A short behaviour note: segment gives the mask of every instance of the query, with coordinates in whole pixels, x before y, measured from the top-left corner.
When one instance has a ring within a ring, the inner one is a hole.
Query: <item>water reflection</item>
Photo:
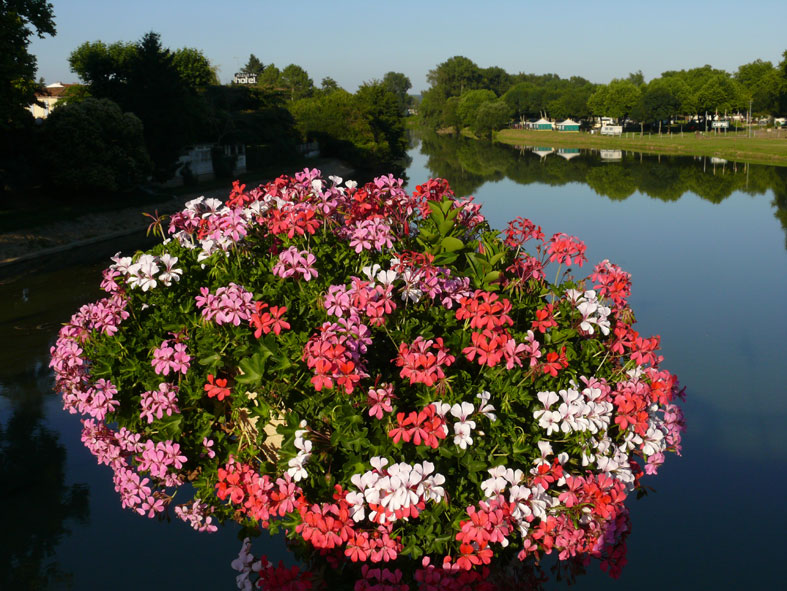
[[[737,191],[754,196],[771,191],[774,196],[775,215],[787,233],[787,167],[742,164],[706,157],[696,158],[652,155],[614,150],[585,150],[536,146],[513,147],[425,133],[422,137],[422,152],[428,157],[427,166],[436,176],[450,179],[456,194],[467,195],[475,193],[485,182],[495,182],[508,178],[519,184],[537,183],[556,186],[577,182],[587,184],[598,194],[613,200],[625,200],[637,192],[663,201],[676,201],[689,192],[713,203],[720,203]]]
[[[760,589],[784,586],[779,564],[787,515],[774,500],[787,485],[787,399],[784,395],[787,378],[784,350],[787,321],[782,299],[787,290],[785,235],[787,231],[787,168],[739,164],[706,158],[651,156],[624,152],[616,162],[584,149],[569,161],[554,152],[543,157],[531,149],[425,136],[412,178],[444,175],[460,195],[473,194],[496,229],[520,214],[543,226],[545,233],[566,232],[586,240],[590,262],[608,258],[633,274],[632,307],[637,311],[638,329],[645,334],[661,334],[666,368],[678,375],[690,394],[684,407],[687,420],[683,457],[670,459],[651,484],[658,490],[643,502],[629,502],[634,530],[628,541],[628,562],[619,581],[613,581],[593,566],[576,586],[582,589],[723,589],[743,586]],[[719,556],[735,556],[734,560],[719,560]]]
[[[10,590],[43,589],[53,585],[68,585],[71,577],[67,568],[62,568],[54,558],[56,546],[70,534],[68,522],[86,522],[88,515],[88,489],[82,484],[66,485],[66,451],[57,434],[45,426],[40,405],[23,403],[16,406],[0,428],[0,504],[0,549],[0,588]]]
[[[79,288],[79,279],[63,270],[51,282],[36,275],[19,275],[0,284],[0,298],[4,303],[0,311],[0,353],[4,361],[0,369],[0,483],[0,523],[0,589],[25,589],[70,588],[73,582],[72,569],[56,560],[58,546],[71,536],[71,525],[87,523],[89,512],[89,492],[85,483],[68,483],[73,479],[67,472],[67,450],[57,431],[51,427],[46,417],[47,401],[53,397],[51,376],[48,366],[48,350],[64,314],[64,307],[81,304],[85,295]],[[92,285],[88,293],[97,292]]]
[[[587,239],[590,261],[608,257],[636,274],[632,302],[644,333],[661,333],[668,365],[689,388],[684,458],[671,458],[653,484],[659,492],[641,503],[630,503],[635,531],[629,539],[629,563],[616,583],[593,563],[574,588],[601,589],[728,588],[745,567],[748,587],[774,588],[787,515],[774,500],[787,485],[787,405],[783,339],[787,324],[781,301],[787,289],[784,237],[771,215],[787,230],[787,169],[692,159],[623,154],[619,161],[603,162],[599,153],[554,150],[544,156],[499,145],[425,137],[408,175],[417,183],[431,175],[448,178],[458,195],[478,194],[494,228],[516,215],[530,216],[548,232],[565,231]],[[117,249],[132,250],[140,244],[108,245],[104,252],[80,251],[71,261],[48,260],[49,271],[0,281],[0,425],[0,477],[4,519],[0,547],[0,590],[66,585],[72,572],[75,589],[104,588],[110,579],[114,590],[148,588],[233,588],[234,573],[228,565],[240,546],[231,527],[212,535],[194,533],[181,523],[157,523],[121,509],[106,466],[99,466],[80,443],[78,419],[62,412],[52,390],[47,355],[58,328],[80,305],[98,297],[99,267],[83,263],[95,256],[104,264]],[[253,551],[290,562],[282,541],[262,535]],[[81,524],[86,517],[87,493],[81,483],[89,485],[91,523]],[[511,184],[534,185],[530,191]],[[736,560],[717,560],[735,554]]]

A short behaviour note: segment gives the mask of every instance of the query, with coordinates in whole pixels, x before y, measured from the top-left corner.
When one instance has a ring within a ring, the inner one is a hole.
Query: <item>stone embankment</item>
[[[90,213],[71,219],[52,223],[32,228],[0,233],[0,269],[22,268],[25,263],[34,262],[66,251],[96,244],[122,240],[126,236],[135,235],[143,237],[151,220],[142,213],[170,214],[182,209],[185,202],[200,196],[213,197],[224,199],[228,196],[231,183],[227,183],[227,188],[211,190],[172,198],[164,201],[99,213]],[[337,175],[347,178],[353,171],[337,160],[320,161],[318,166],[325,177],[329,175]]]

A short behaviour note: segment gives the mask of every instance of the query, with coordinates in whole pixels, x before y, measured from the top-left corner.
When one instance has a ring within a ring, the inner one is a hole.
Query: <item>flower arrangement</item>
[[[164,242],[132,257],[116,256],[103,274],[104,300],[83,306],[61,330],[50,361],[67,411],[84,414],[82,440],[100,463],[110,467],[122,505],[149,518],[173,513],[199,531],[214,531],[227,518],[252,528],[284,529],[292,542],[364,567],[355,589],[407,588],[400,566],[405,558],[418,559],[412,577],[421,589],[451,588],[448,581],[472,581],[495,557],[526,560],[553,553],[562,561],[596,559],[615,577],[624,564],[629,523],[625,500],[632,493],[643,494],[642,476],[656,473],[667,451],[679,452],[683,418],[675,399],[684,395],[675,376],[660,368],[659,337],[645,338],[632,328],[634,316],[627,304],[631,276],[609,261],[600,262],[586,278],[572,276],[586,262],[584,243],[562,233],[547,239],[535,223],[519,217],[500,233],[491,230],[473,199],[456,199],[445,180],[431,179],[408,194],[391,174],[362,186],[308,169],[248,191],[236,181],[227,201],[197,198],[169,220],[153,222]],[[255,562],[246,547],[237,561],[240,587],[249,587],[252,569],[260,581],[280,576],[266,560]]]

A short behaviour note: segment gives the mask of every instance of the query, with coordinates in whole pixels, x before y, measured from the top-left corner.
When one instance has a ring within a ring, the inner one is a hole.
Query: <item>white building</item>
[[[28,108],[36,119],[46,119],[55,107],[57,103],[61,98],[66,89],[77,85],[73,84],[65,84],[57,82],[46,86],[35,93],[36,102],[29,106]]]

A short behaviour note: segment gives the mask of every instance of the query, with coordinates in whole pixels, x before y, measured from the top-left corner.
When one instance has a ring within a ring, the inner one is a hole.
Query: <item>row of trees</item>
[[[380,80],[373,80],[362,84],[354,94],[342,89],[332,77],[323,77],[320,88],[316,87],[306,71],[298,65],[291,64],[280,70],[273,64],[265,65],[252,53],[242,72],[255,75],[257,82],[252,86],[262,91],[282,92],[288,98],[287,107],[295,120],[295,127],[303,141],[318,141],[323,154],[342,157],[362,168],[372,168],[381,163],[389,164],[404,156],[407,144],[403,120],[413,100],[408,94],[412,82],[402,73],[390,71]]]
[[[195,48],[167,49],[156,32],[147,33],[137,42],[85,42],[74,50],[67,60],[82,84],[70,87],[49,117],[36,126],[27,107],[35,101],[35,58],[27,53],[27,43],[34,30],[41,34],[55,34],[52,6],[39,0],[19,0],[0,3],[0,22],[4,27],[0,40],[2,48],[14,46],[16,53],[0,52],[0,76],[11,76],[10,84],[0,84],[2,139],[0,143],[0,180],[3,192],[27,190],[34,185],[80,194],[130,189],[150,178],[161,182],[171,178],[178,168],[178,158],[188,146],[198,143],[247,145],[247,166],[294,163],[298,160],[297,144],[316,139],[324,145],[324,152],[347,159],[356,166],[374,168],[404,155],[406,144],[402,118],[408,106],[410,82],[402,73],[389,72],[382,80],[366,83],[354,94],[347,93],[330,78],[323,79],[322,88],[317,89],[306,71],[293,63],[280,71],[274,64],[264,65],[252,54],[246,69],[258,75],[257,85],[220,85],[215,69],[201,51]],[[231,175],[232,167],[220,149],[214,150],[214,169]],[[4,33],[13,26],[18,34],[9,40]]]
[[[340,88],[337,83],[332,77],[326,77],[321,80],[321,88],[316,88],[312,80],[303,68],[295,64],[291,64],[280,70],[272,63],[265,66],[256,55],[252,53],[242,71],[255,76],[257,81],[255,85],[260,88],[285,90],[288,94],[291,101],[324,95]],[[394,94],[401,113],[405,114],[413,102],[413,98],[407,92],[412,86],[408,77],[403,73],[391,71],[385,74],[380,82],[382,87]]]
[[[641,72],[630,74],[626,79],[615,79],[606,84],[594,84],[581,77],[562,79],[557,75],[509,74],[499,67],[481,68],[464,56],[455,56],[440,64],[427,75],[431,87],[423,93],[419,110],[422,121],[430,127],[470,128],[478,135],[487,136],[511,119],[541,117],[585,119],[593,115],[634,119],[645,122],[657,122],[677,117],[741,111],[751,108],[753,115],[778,115],[787,113],[787,50],[782,62],[775,66],[770,62],[759,60],[740,66],[734,74],[707,66],[685,70],[664,72],[661,76],[646,83]]]
[[[747,112],[750,108],[753,116],[775,116],[787,113],[787,50],[782,61],[777,67],[768,61],[759,60],[740,66],[734,74],[707,65],[693,69],[667,72],[645,84],[640,73],[599,86],[589,98],[588,105],[591,112],[619,118],[629,117],[642,121],[658,121],[684,116],[698,115],[704,119],[705,114]]]

